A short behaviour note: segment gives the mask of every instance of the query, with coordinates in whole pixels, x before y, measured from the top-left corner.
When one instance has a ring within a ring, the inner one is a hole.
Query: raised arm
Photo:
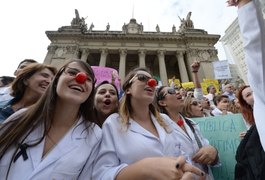
[[[194,97],[198,99],[198,100],[202,100],[203,98],[203,94],[201,86],[198,75],[198,72],[200,68],[200,62],[196,60],[196,61],[193,62],[191,66],[192,75],[193,81],[195,88],[194,93]]]
[[[197,88],[201,88],[201,85],[198,77],[198,73],[200,66],[200,62],[196,60],[196,61],[193,62],[191,66],[193,81],[196,89]]]

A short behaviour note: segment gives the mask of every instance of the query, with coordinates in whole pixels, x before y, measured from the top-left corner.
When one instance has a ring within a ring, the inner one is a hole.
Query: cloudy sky
[[[139,24],[141,21],[144,26],[144,31],[154,31],[158,23],[161,32],[170,32],[173,24],[178,28],[180,24],[178,16],[185,18],[189,11],[193,12],[191,18],[193,21],[195,28],[206,30],[210,34],[219,34],[223,36],[226,29],[232,23],[236,17],[236,9],[232,7],[228,8],[224,0],[47,0],[43,1],[31,0],[10,0],[1,2],[0,21],[1,25],[0,32],[1,47],[0,76],[4,75],[8,75],[12,76],[19,62],[27,58],[35,59],[39,62],[43,62],[47,52],[47,48],[50,43],[45,33],[48,30],[58,30],[60,26],[70,25],[71,20],[75,16],[74,9],[78,9],[80,16],[86,18],[88,28],[93,21],[94,26],[94,30],[105,30],[107,23],[110,23],[110,30],[121,30],[124,23],[128,23],[133,16]],[[219,59],[223,60],[226,59],[221,43],[217,43],[216,47],[219,53]]]

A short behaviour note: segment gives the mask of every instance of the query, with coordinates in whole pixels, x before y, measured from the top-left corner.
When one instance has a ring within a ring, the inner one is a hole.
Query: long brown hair
[[[123,97],[121,98],[120,105],[119,114],[120,114],[122,126],[126,128],[124,129],[128,129],[129,123],[129,119],[131,116],[132,112],[131,99],[131,95],[124,93]],[[132,84],[130,81],[135,75],[138,71],[145,71],[151,74],[146,68],[135,68],[126,76],[122,87],[123,91],[124,92],[125,92],[130,88]],[[162,118],[160,114],[157,110],[153,103],[152,102],[149,106],[149,108],[150,112],[154,115],[158,122],[166,131],[167,132],[169,132],[168,127]]]
[[[104,81],[102,82],[95,87],[94,96],[94,100],[96,100],[96,96],[98,92],[98,89],[103,85],[108,84],[114,87],[117,99],[118,102],[119,100],[119,92],[115,84],[111,83],[107,81]],[[101,122],[100,123],[99,114],[100,112],[99,111],[96,107],[96,105],[94,102],[93,106],[94,106],[93,110],[94,108],[95,118],[97,119],[100,126],[101,128],[102,126],[104,122],[105,121]],[[116,106],[113,112],[111,112],[111,114],[113,113],[117,113],[119,110],[119,101],[117,107]]]
[[[52,66],[39,63],[32,63],[23,68],[19,74],[14,80],[11,87],[12,88],[12,92],[11,95],[16,98],[15,99],[16,102],[20,101],[24,95],[25,91],[27,87],[25,83],[25,81],[35,74],[36,73],[43,70],[43,69],[47,69],[51,71],[54,75],[56,74],[57,70],[56,68]]]
[[[31,106],[24,112],[17,116],[13,116],[12,121],[11,119],[0,127],[0,161],[8,149],[13,146],[16,148],[10,163],[10,165],[19,149],[19,145],[24,143],[25,139],[37,128],[41,126],[44,128],[42,136],[40,139],[36,139],[35,143],[28,145],[28,147],[32,147],[37,145],[44,139],[48,132],[51,127],[52,121],[54,114],[55,110],[55,106],[57,98],[56,88],[60,77],[66,67],[71,63],[76,62],[80,64],[86,71],[93,81],[93,88],[90,95],[86,101],[80,105],[79,112],[79,116],[83,116],[83,122],[87,129],[91,126],[94,121],[92,108],[93,106],[93,100],[95,77],[92,69],[86,62],[76,59],[69,62],[59,69],[52,82],[46,91],[40,99],[35,104]]]
[[[244,99],[242,93],[243,90],[251,86],[245,85],[242,86],[238,89],[237,96],[240,106],[241,112],[243,116],[247,123],[249,123],[251,125],[255,123],[253,112],[253,110],[252,106],[247,103]]]

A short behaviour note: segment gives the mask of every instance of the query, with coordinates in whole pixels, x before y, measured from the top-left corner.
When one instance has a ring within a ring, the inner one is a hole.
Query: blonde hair
[[[129,119],[131,116],[132,111],[131,100],[131,96],[128,94],[126,94],[126,91],[130,88],[132,83],[130,81],[135,75],[138,71],[145,71],[149,73],[150,73],[147,69],[143,68],[134,68],[125,78],[124,83],[122,87],[123,91],[125,92],[120,102],[120,107],[119,112],[122,129],[127,130],[129,126]],[[159,113],[154,105],[154,104],[150,103],[149,108],[150,111],[154,116],[159,124],[169,133],[169,131],[168,126]]]
[[[184,107],[182,113],[185,117],[189,117],[189,118],[193,117],[192,112],[191,114],[192,109],[191,111],[191,105],[193,99],[195,99],[191,96],[187,96],[186,98],[185,96],[184,103]]]

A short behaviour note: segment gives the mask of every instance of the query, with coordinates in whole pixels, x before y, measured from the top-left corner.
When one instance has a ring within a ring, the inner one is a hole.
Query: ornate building
[[[142,67],[146,67],[151,70],[154,75],[161,79],[162,83],[166,85],[169,79],[174,76],[184,82],[190,81],[191,77],[190,64],[196,59],[201,60],[201,65],[200,78],[214,78],[212,62],[218,60],[217,51],[214,46],[221,36],[209,34],[205,31],[200,29],[195,29],[192,21],[190,20],[191,12],[188,14],[186,19],[181,19],[181,24],[178,31],[174,25],[171,32],[161,32],[158,24],[155,32],[145,32],[142,23],[137,23],[136,19],[131,19],[129,23],[123,25],[121,31],[111,31],[109,23],[104,30],[93,30],[94,27],[93,22],[88,29],[84,18],[80,18],[77,10],[74,11],[76,15],[73,19],[70,26],[63,26],[56,31],[45,31],[51,42],[48,48],[48,51],[44,63],[53,65],[59,68],[67,60],[73,58],[78,58],[89,63],[91,66],[104,66],[113,68],[117,70],[122,80],[131,69],[138,66]]]
[[[225,35],[221,38],[220,42],[221,41],[225,51],[226,57],[235,64],[236,64],[239,77],[244,81],[244,83],[248,84],[248,77],[247,79],[248,70],[247,65],[245,59],[245,55],[243,45],[243,39],[239,26],[238,18],[236,18],[227,29],[226,28]],[[260,0],[261,8],[263,14],[264,20],[265,22],[265,1],[261,0]]]

